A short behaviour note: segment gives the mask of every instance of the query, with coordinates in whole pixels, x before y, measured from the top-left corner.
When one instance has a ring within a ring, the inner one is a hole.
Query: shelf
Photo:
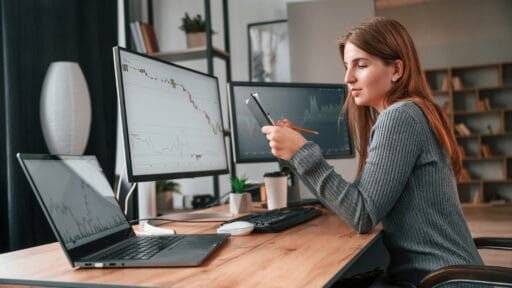
[[[473,138],[478,138],[484,135],[477,133],[473,133],[469,135],[462,135],[456,134],[456,138],[464,139]]]
[[[512,112],[512,109],[490,109],[492,110],[474,111],[453,111],[453,115],[458,116],[472,115],[487,114],[496,114]]]
[[[489,157],[466,157],[461,160],[466,161],[501,161],[509,157],[503,156],[491,156]]]
[[[464,207],[491,207],[496,205],[498,204],[488,203],[461,203],[461,206]],[[500,204],[498,205],[502,205],[504,204]]]
[[[198,15],[203,16],[206,40],[204,46],[192,48],[173,50],[169,47],[165,48],[159,52],[153,53],[148,53],[149,56],[155,57],[165,61],[172,62],[195,60],[201,60],[205,62],[206,66],[205,73],[213,76],[216,63],[214,63],[215,58],[223,60],[225,65],[225,78],[223,77],[226,82],[230,82],[232,77],[231,70],[229,31],[228,1],[223,1],[220,4],[222,12],[222,28],[216,31],[223,34],[223,48],[214,47],[212,37],[214,33],[212,22],[211,0],[204,0],[203,9],[203,13]],[[134,0],[125,2],[124,6],[130,9],[124,9],[125,27],[125,31],[130,31],[129,23],[132,21],[140,21],[140,18],[146,18],[150,25],[162,23],[153,23],[153,15],[155,11],[154,1],[148,1],[141,6],[137,2],[137,5],[133,5]],[[219,199],[220,195],[220,184],[219,177],[222,175],[213,175],[213,197]],[[229,157],[229,171],[232,177],[236,175],[236,168],[233,157]],[[231,134],[228,129],[224,129],[223,134],[227,139],[226,147],[227,151],[231,152],[230,138]],[[170,29],[175,29],[174,24],[173,27],[161,26],[159,30],[163,35]],[[127,43],[128,45],[132,44],[130,33],[126,33]],[[180,65],[189,66],[196,63],[180,63]],[[156,6],[160,9],[160,3]],[[165,13],[159,13],[159,15],[165,15]],[[137,6],[141,10],[137,11]],[[131,18],[129,14],[134,14]],[[176,15],[174,12],[170,14]],[[164,48],[160,45],[160,49]],[[220,82],[216,84],[222,85]]]
[[[488,134],[484,134],[480,136],[483,138],[487,138],[498,137],[510,137],[512,136],[512,132],[506,132],[502,133]]]
[[[497,86],[495,87],[483,87],[477,88],[477,90],[484,91],[495,91],[508,90],[512,90],[512,86]]]
[[[483,65],[467,67],[462,67],[452,68],[452,79],[456,78],[460,79],[465,90],[470,88],[493,87],[497,87],[501,84],[499,72],[500,70],[498,64],[491,64],[487,65]]]
[[[485,184],[512,184],[512,179],[506,179],[502,180],[483,180],[482,182]]]
[[[482,180],[473,179],[471,180],[466,180],[460,181],[456,184],[463,185],[473,185],[478,184],[479,186],[482,182]]]
[[[206,47],[199,47],[195,48],[192,48],[180,50],[162,52],[152,53],[149,55],[155,57],[171,62],[191,60],[204,59],[207,57],[207,51]],[[220,58],[225,60],[229,59],[230,55],[223,50],[215,47],[213,47],[213,55]]]
[[[456,126],[462,123],[469,131],[470,135],[456,135],[457,142],[466,156],[463,160],[464,170],[468,173],[466,180],[457,182],[460,202],[465,206],[479,206],[510,205],[512,200],[512,63],[499,63],[476,66],[447,68],[449,86],[448,101],[453,102],[453,114],[452,123],[456,132],[467,133],[462,128]],[[436,71],[429,80],[435,80],[439,83],[439,78],[447,75]],[[463,89],[454,89],[455,83]],[[492,155],[484,158],[480,155]],[[437,86],[438,90],[442,86]]]
[[[504,132],[502,133],[486,134],[474,133],[470,135],[456,135],[456,138],[464,139],[471,138],[480,138],[478,137],[486,138],[505,137],[510,137],[512,136],[512,132]]]
[[[512,86],[485,86],[480,87],[469,87],[461,89],[454,89],[453,92],[454,94],[471,92],[484,91],[495,91],[508,90],[512,90]],[[438,90],[434,92],[441,92],[448,93],[448,91],[447,91]]]

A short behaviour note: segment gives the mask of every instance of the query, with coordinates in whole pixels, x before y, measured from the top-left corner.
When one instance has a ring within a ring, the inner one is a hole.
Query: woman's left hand
[[[307,141],[301,134],[293,130],[286,125],[280,126],[266,126],[262,127],[261,131],[265,134],[271,148],[273,155],[279,158],[286,160],[290,160],[292,157]]]

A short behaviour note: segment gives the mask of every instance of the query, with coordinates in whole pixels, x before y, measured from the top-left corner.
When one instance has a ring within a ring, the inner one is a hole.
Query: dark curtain
[[[78,62],[88,83],[92,106],[92,124],[87,147],[85,153],[96,155],[109,181],[113,182],[114,178],[116,126],[117,109],[112,56],[112,48],[117,42],[117,7],[116,0],[1,0],[1,45],[0,122],[0,253],[56,241],[16,158],[16,153],[49,153],[42,134],[39,116],[39,102],[41,89],[46,71],[52,61],[71,61]]]

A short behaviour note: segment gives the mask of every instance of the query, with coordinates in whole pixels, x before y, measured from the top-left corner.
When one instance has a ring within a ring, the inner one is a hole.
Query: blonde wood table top
[[[185,268],[124,268],[78,269],[72,268],[59,244],[53,243],[0,255],[0,284],[46,285],[70,287],[102,285],[111,286],[118,285],[164,287],[319,287],[323,286],[368,246],[375,240],[380,230],[376,230],[362,236],[332,213],[324,209],[320,217],[279,233],[251,234],[247,236],[231,236],[226,243],[215,252],[199,267]],[[172,223],[172,227],[179,234],[204,233],[215,233],[219,223]],[[203,212],[227,212],[226,205],[202,211]]]

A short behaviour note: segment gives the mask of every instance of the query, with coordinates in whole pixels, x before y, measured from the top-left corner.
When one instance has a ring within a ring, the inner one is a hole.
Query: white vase
[[[60,154],[81,155],[85,150],[89,135],[91,123],[91,105],[88,87],[84,76],[77,62],[52,62],[48,69],[42,87],[40,103],[40,116],[43,135],[46,143],[51,154]]]

